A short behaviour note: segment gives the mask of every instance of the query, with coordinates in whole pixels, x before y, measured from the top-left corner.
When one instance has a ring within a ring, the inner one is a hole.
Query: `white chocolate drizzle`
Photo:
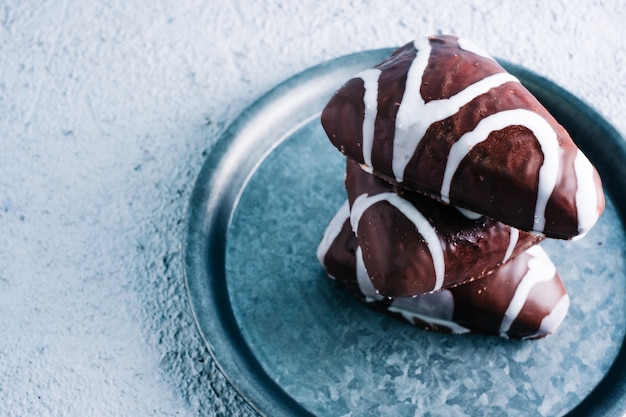
[[[505,255],[502,261],[502,263],[503,263],[507,262],[510,258],[518,241],[519,237],[519,230],[515,228],[511,227],[510,229],[510,233],[509,244],[505,253]]]
[[[373,167],[365,164],[359,164],[360,168],[366,172],[370,174],[373,174]]]
[[[396,116],[392,160],[392,170],[397,182],[403,183],[406,167],[430,125],[454,115],[465,105],[477,97],[507,82],[520,82],[512,75],[505,72],[493,74],[478,81],[448,99],[431,100],[426,104],[421,94],[422,79],[430,58],[431,48],[428,38],[415,40],[414,45],[418,52],[408,71],[404,93]]]
[[[325,267],[324,259],[333,242],[339,235],[342,229],[345,220],[349,218],[349,202],[346,200],[331,220],[325,231],[321,241],[317,249],[317,257],[321,265]]]
[[[454,301],[452,293],[446,289],[441,291],[419,295],[415,297],[397,297],[387,309],[391,312],[401,314],[406,321],[413,323],[417,320],[424,322],[432,326],[445,327],[455,334],[469,333],[469,329],[460,325],[453,321]]]
[[[575,199],[577,209],[578,227],[578,231],[583,237],[594,224],[598,220],[597,197],[593,166],[582,152],[578,150],[574,163],[577,182],[577,190]]]
[[[533,287],[538,283],[552,280],[556,274],[556,268],[545,252],[538,246],[533,246],[526,251],[533,257],[527,262],[528,270],[522,279],[518,284],[514,294],[504,314],[500,327],[500,334],[505,338],[511,326],[521,311]]]
[[[477,220],[483,216],[482,214],[478,213],[459,207],[455,207],[463,216],[471,220]]]
[[[422,137],[419,133],[426,130],[431,123],[426,124],[425,118],[416,116],[424,106],[424,101],[421,95],[422,78],[428,63],[431,51],[430,43],[428,38],[422,38],[414,41],[414,46],[417,51],[416,56],[408,70],[404,93],[396,115],[392,158],[392,169],[397,181],[401,183],[403,181],[404,171],[418,143]]]
[[[364,95],[363,99],[365,111],[362,129],[362,150],[364,162],[368,167],[372,167],[372,150],[374,138],[375,122],[377,117],[378,103],[378,82],[381,70],[377,69],[370,69],[360,73],[356,76],[363,80],[364,84]]]
[[[450,189],[453,178],[461,162],[476,145],[486,140],[492,132],[501,130],[510,126],[522,126],[528,128],[538,140],[544,157],[542,165],[539,171],[539,182],[538,191],[534,214],[533,230],[542,232],[545,227],[545,209],[548,201],[555,187],[560,169],[560,155],[556,132],[544,118],[529,110],[521,109],[516,109],[495,113],[481,120],[474,130],[466,133],[451,147],[448,157],[440,193],[442,201],[450,204]]]
[[[566,317],[570,303],[570,299],[568,295],[564,294],[554,308],[551,310],[549,314],[542,319],[539,328],[535,334],[524,337],[524,339],[530,339],[549,334],[554,333]]]
[[[459,38],[458,41],[460,49],[467,51],[479,56],[492,60],[494,60],[494,58],[490,56],[487,52],[467,39]]]
[[[356,253],[356,276],[360,291],[364,295],[367,302],[379,301],[385,298],[379,294],[376,290],[367,271],[364,263],[362,251],[360,247],[361,246],[357,246]]]
[[[375,203],[385,201],[392,205],[397,209],[410,221],[414,224],[418,232],[423,238],[430,252],[435,272],[435,283],[431,291],[442,289],[445,271],[444,255],[442,246],[437,233],[432,226],[419,210],[409,202],[393,192],[387,192],[370,196],[363,194],[356,198],[352,205],[350,217],[352,228],[358,238],[358,230],[359,222],[364,212]]]

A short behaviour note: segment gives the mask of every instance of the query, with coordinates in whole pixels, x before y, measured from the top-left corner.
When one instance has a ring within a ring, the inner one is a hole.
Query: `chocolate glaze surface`
[[[331,245],[321,246],[318,255],[329,276],[335,279],[338,286],[356,297],[370,307],[406,321],[419,327],[449,333],[464,333],[473,332],[499,335],[504,337],[536,339],[554,332],[563,320],[569,307],[569,298],[556,270],[543,250],[538,246],[534,246],[506,264],[480,279],[436,292],[410,297],[383,297],[374,288],[373,281],[365,280],[359,271],[359,258],[362,254],[350,226],[349,211],[345,207],[336,214],[336,219],[345,219],[341,228],[327,229],[326,234],[332,241]]]
[[[374,286],[379,293],[387,297],[411,296],[453,286],[483,276],[542,240],[541,236],[517,230],[487,217],[469,218],[454,207],[441,204],[423,195],[398,189],[386,182],[366,172],[354,161],[347,160],[346,187],[351,208],[351,230],[356,230],[356,237],[363,254],[363,261]],[[442,281],[437,285],[437,254],[441,255]],[[435,237],[434,245],[423,238],[430,228]],[[420,214],[427,222],[417,225],[410,219]],[[362,203],[378,197],[378,201],[366,207]]]
[[[569,239],[586,233],[593,225],[604,208],[604,198],[599,175],[566,132],[531,93],[489,56],[470,44],[451,36],[438,36],[417,40],[398,49],[385,61],[350,80],[330,99],[322,114],[322,124],[332,143],[349,158],[366,165],[377,175],[402,187],[425,194],[433,198],[483,214],[520,229],[539,232],[553,238]]]

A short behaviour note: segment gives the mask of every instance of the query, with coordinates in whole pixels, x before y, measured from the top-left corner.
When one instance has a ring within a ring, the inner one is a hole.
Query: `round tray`
[[[350,55],[318,65],[277,86],[243,112],[218,141],[203,166],[190,199],[184,257],[188,294],[198,327],[216,363],[233,386],[262,416],[346,415],[355,416],[472,415],[622,415],[626,410],[626,353],[623,342],[626,331],[626,232],[622,223],[626,215],[626,168],[626,145],[617,131],[579,99],[547,80],[511,63],[501,63],[531,90],[566,129],[599,170],[607,193],[607,210],[586,238],[575,242],[548,241],[543,245],[554,261],[573,300],[567,318],[556,334],[537,341],[516,341],[481,335],[453,336],[424,331],[367,309],[334,287],[315,258],[316,247],[329,220],[345,198],[343,186],[344,160],[326,139],[318,119],[322,108],[336,89],[350,77],[386,58],[392,49],[381,49]]]

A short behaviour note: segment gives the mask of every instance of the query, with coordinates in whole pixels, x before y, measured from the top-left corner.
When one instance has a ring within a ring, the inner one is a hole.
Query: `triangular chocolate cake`
[[[439,291],[411,297],[383,297],[376,288],[363,260],[364,254],[353,233],[349,217],[350,213],[347,201],[331,221],[318,248],[318,259],[339,286],[369,306],[423,328],[451,333],[466,333],[471,332],[492,334],[514,338],[537,339],[556,331],[566,315],[569,305],[569,298],[552,262],[539,246],[534,246],[481,279]]]
[[[392,185],[364,171],[354,161],[348,160],[345,184],[351,209],[351,227],[363,252],[363,261],[377,291],[384,297],[413,296],[457,285],[464,282],[479,279],[542,240],[539,236],[527,232],[523,232],[484,216],[477,217],[419,194],[395,189]]]
[[[322,114],[322,124],[332,143],[342,152],[376,175],[407,189],[419,192],[441,201],[482,214],[522,230],[539,232],[548,237],[568,239],[585,234],[593,225],[605,206],[599,175],[565,130],[518,80],[507,72],[492,58],[472,44],[451,36],[437,36],[417,40],[398,49],[386,60],[345,83],[330,100]]]

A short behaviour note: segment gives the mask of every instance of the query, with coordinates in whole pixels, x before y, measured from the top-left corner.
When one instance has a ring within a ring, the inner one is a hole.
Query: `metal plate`
[[[343,187],[344,161],[327,140],[318,121],[320,111],[336,88],[356,73],[384,59],[392,50],[382,49],[350,55],[316,66],[282,83],[249,107],[222,136],[208,157],[197,179],[190,203],[184,247],[187,289],[197,325],[214,359],[234,388],[263,416],[340,415],[361,416],[466,415],[622,415],[626,409],[626,351],[622,343],[626,332],[626,233],[622,222],[626,215],[626,171],[626,145],[620,135],[587,105],[552,83],[514,64],[502,64],[521,80],[568,130],[574,139],[600,171],[607,193],[607,210],[588,236],[577,242],[550,241],[543,245],[554,261],[572,297],[570,312],[558,333],[542,340],[521,342],[485,336],[451,336],[424,331],[371,311],[335,289],[317,262],[314,252],[328,221],[345,198]]]

